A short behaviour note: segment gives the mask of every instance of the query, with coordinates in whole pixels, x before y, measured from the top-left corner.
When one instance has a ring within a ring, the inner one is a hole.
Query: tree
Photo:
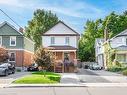
[[[28,21],[28,25],[29,26],[25,27],[25,32],[26,30],[25,35],[31,39],[35,42],[35,51],[39,46],[40,48],[41,42],[41,35],[55,25],[58,21],[58,16],[57,18],[56,14],[54,14],[50,11],[46,11],[42,9],[43,10],[39,9],[38,9],[34,12],[33,17],[31,21]]]
[[[79,53],[79,59],[80,57],[81,61],[95,61],[95,51],[94,46],[96,37],[97,38],[103,38],[104,36],[104,31],[106,28],[109,34],[109,38],[110,38],[116,35],[126,29],[127,29],[127,11],[126,11],[124,12],[122,13],[124,14],[117,14],[114,12],[111,13],[102,20],[103,19],[98,19],[94,21],[89,21],[89,19],[86,23],[86,24],[83,35],[80,40],[79,43],[79,50],[78,55]]]
[[[44,69],[42,70],[46,70],[52,65],[54,65],[55,61],[55,57],[53,53],[54,52],[52,52],[45,48],[40,47],[39,49],[38,47],[38,51],[37,49],[34,55],[34,60],[38,65],[39,66],[40,66]]]
[[[0,62],[4,62],[7,61],[8,57],[8,52],[4,47],[0,47]]]
[[[100,20],[102,19],[98,19],[96,22],[92,21],[89,21],[89,19],[86,23],[86,25],[84,33],[81,38],[79,42],[79,50],[78,54],[80,59],[82,60],[80,61],[95,61],[95,55],[94,57],[95,53],[94,45],[95,41],[95,38],[101,37],[103,35],[102,31],[100,27],[102,21]]]

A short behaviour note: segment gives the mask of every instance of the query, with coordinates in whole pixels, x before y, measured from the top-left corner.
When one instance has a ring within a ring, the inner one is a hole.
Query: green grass
[[[59,83],[61,76],[58,74],[51,72],[45,72],[45,76],[46,75],[44,78],[44,73],[42,72],[32,72],[32,74],[21,78],[17,80],[16,80],[12,83],[23,84],[46,84]]]

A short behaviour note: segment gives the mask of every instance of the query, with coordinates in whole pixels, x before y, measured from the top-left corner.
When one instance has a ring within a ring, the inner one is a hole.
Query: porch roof
[[[48,49],[51,50],[77,50],[77,48],[70,46],[48,46]]]
[[[127,50],[127,46],[123,45],[120,46],[115,48],[116,50],[125,51]]]

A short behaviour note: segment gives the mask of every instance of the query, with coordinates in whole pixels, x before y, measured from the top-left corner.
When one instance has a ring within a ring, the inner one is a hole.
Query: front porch
[[[65,73],[70,72],[74,72],[75,67],[74,66],[74,62],[76,61],[73,61],[77,58],[76,55],[77,57],[76,51],[56,51],[54,52],[53,52],[55,56],[56,62],[54,65],[54,72],[60,72],[64,73],[65,71]]]

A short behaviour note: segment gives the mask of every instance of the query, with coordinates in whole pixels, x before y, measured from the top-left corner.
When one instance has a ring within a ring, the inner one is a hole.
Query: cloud
[[[70,0],[57,0],[59,1],[55,0],[51,1],[52,0],[44,0],[46,1],[36,0],[37,1],[33,0],[2,0],[1,2],[0,0],[0,5],[3,5],[9,8],[10,7],[14,8],[15,11],[15,8],[19,9],[23,11],[24,9],[24,12],[27,8],[27,10],[31,10],[39,8],[42,8],[47,10],[51,10],[56,13],[65,14],[63,15],[69,16],[81,18],[89,18],[87,17],[95,18],[101,15],[102,15],[102,13],[103,11],[98,8],[96,8],[96,7],[89,4],[84,1]]]

